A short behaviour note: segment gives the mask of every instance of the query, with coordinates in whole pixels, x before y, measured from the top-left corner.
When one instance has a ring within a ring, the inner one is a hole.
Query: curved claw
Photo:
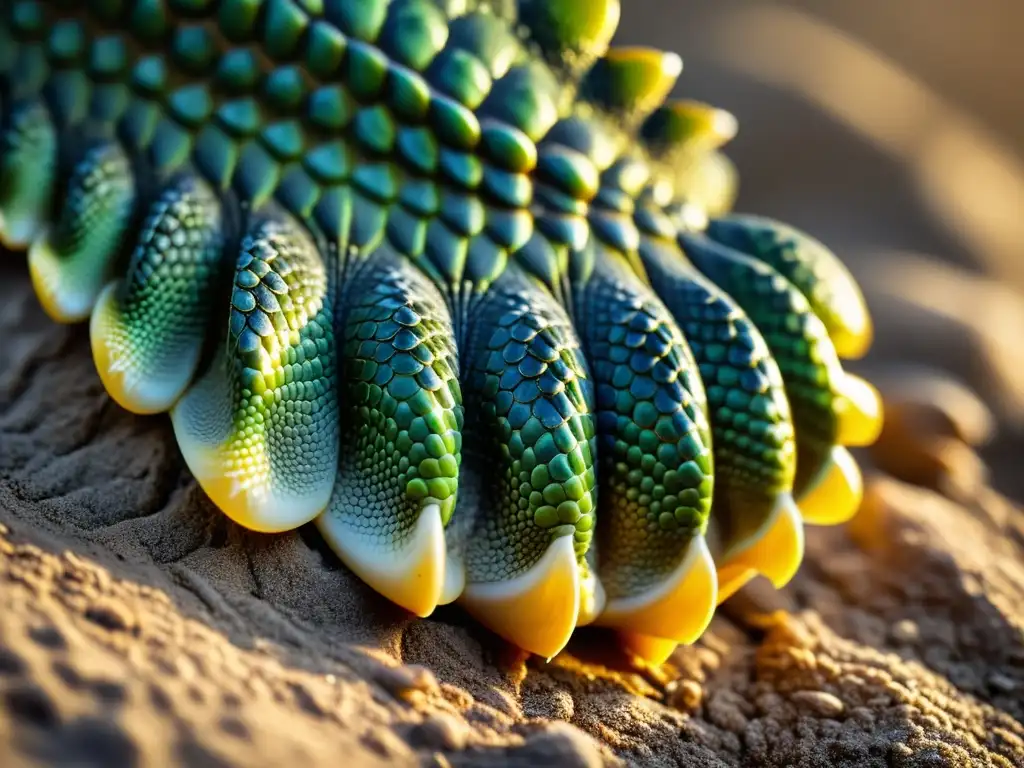
[[[735,552],[726,554],[723,562],[718,568],[718,602],[722,603],[759,573],[763,575],[778,589],[786,585],[795,575],[802,560],[804,548],[804,533],[800,510],[789,495],[780,497],[773,512],[761,532]]]
[[[456,601],[465,590],[466,582],[466,575],[465,566],[458,554],[450,546],[446,554],[444,581],[440,596],[438,600],[438,605],[447,605]]]
[[[668,661],[679,645],[676,641],[623,631],[619,635],[622,646],[626,652],[631,654],[650,666],[659,666]]]
[[[690,544],[686,556],[673,572],[660,584],[639,595],[609,600],[597,623],[626,631],[632,634],[647,635],[684,644],[692,643],[701,635],[710,622],[717,604],[718,585],[715,564],[703,535],[696,535]]]
[[[870,349],[874,340],[874,331],[873,322],[870,315],[865,312],[860,326],[853,328],[842,327],[831,329],[829,334],[837,353],[840,358],[848,360],[856,360],[864,357]]]
[[[183,359],[174,367],[163,370],[141,366],[132,353],[131,331],[122,312],[118,295],[121,285],[115,281],[108,285],[100,294],[93,309],[90,322],[90,333],[94,363],[107,394],[123,408],[137,414],[154,414],[169,410],[191,382],[198,356],[198,348],[193,362]]]
[[[433,502],[423,508],[405,540],[400,542],[356,536],[339,518],[328,511],[316,518],[316,525],[339,558],[368,585],[393,602],[420,617],[429,616],[451,593],[452,585],[446,585],[447,570],[444,530],[440,506]]]
[[[537,563],[521,574],[507,581],[484,583],[469,583],[461,597],[461,602],[469,612],[490,629],[515,645],[549,660],[564,648],[577,624],[581,601],[580,571],[571,535],[555,539]]]
[[[846,448],[837,445],[832,451],[828,460],[815,479],[798,499],[799,507],[803,518],[807,523],[821,525],[837,525],[848,521],[855,516],[860,506],[864,492],[862,475],[854,457]]]
[[[588,562],[585,567],[581,569],[581,594],[579,615],[577,621],[577,626],[586,626],[594,623],[604,610],[607,603],[607,594],[601,581],[593,567]]]
[[[198,417],[191,412],[191,403],[184,400],[170,412],[178,444],[186,463],[203,490],[218,509],[238,524],[253,531],[264,533],[276,533],[294,529],[313,519],[326,505],[324,494],[295,496],[272,487],[254,484],[248,471],[230,469],[237,461],[235,452],[219,447],[213,447],[194,437],[209,414],[205,413]],[[198,384],[189,394],[195,393],[196,397],[213,397]],[[262,466],[258,472],[266,472]]]
[[[518,0],[518,20],[529,32],[530,36],[553,65],[567,67],[571,73],[578,73],[590,65],[593,59],[605,52],[617,28],[620,15],[620,0],[591,0],[581,3],[576,0]]]
[[[44,311],[55,322],[65,324],[77,323],[89,317],[99,293],[103,289],[104,277],[103,271],[85,273],[80,275],[71,275],[61,262],[60,255],[53,246],[50,232],[44,228],[29,247],[28,262],[30,278],[36,295]]]
[[[837,403],[838,432],[837,441],[841,446],[865,447],[874,443],[880,435],[883,425],[883,411],[881,395],[870,383],[859,377],[847,373],[840,387],[841,397]]]

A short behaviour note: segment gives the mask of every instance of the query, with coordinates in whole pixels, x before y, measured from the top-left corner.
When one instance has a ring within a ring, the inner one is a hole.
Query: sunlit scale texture
[[[199,361],[223,270],[221,203],[202,180],[184,175],[169,182],[155,199],[137,231],[137,244],[130,257],[124,280],[111,282],[101,294],[102,281],[96,286],[99,297],[94,310],[90,301],[85,311],[92,309],[92,341],[94,357],[108,392],[124,406],[138,412],[160,412],[170,407],[189,385]],[[69,278],[60,282],[80,289],[83,285],[76,259],[95,261],[96,277],[109,279],[118,244],[108,237],[101,243],[93,242],[91,250],[68,254],[64,251],[49,257],[48,271]],[[34,277],[41,271],[35,246],[29,256]],[[56,294],[48,304],[67,306],[67,297]],[[85,187],[78,194],[87,198],[93,188]],[[65,213],[78,201],[73,197],[65,205]],[[62,239],[54,238],[53,245],[59,245]]]
[[[136,414],[169,412],[185,461],[214,503],[239,524],[269,533],[313,523],[342,561],[383,596],[421,617],[454,601],[507,641],[548,658],[562,650],[576,626],[596,624],[617,630],[627,650],[654,664],[703,633],[718,603],[759,573],[782,587],[800,567],[804,523],[840,523],[860,504],[861,475],[845,446],[866,445],[876,438],[882,417],[874,388],[842,370],[840,359],[865,353],[872,329],[859,289],[838,259],[814,238],[770,219],[731,213],[737,175],[721,149],[737,131],[730,113],[699,102],[668,100],[683,67],[677,55],[641,47],[610,47],[622,9],[618,0],[9,0],[0,9],[0,243],[26,252],[33,285],[46,312],[60,323],[89,320],[93,359],[111,397]]]

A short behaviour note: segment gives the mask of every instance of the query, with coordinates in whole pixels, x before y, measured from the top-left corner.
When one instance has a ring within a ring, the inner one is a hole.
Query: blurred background
[[[1001,488],[1024,501],[1024,481],[1018,468],[1024,417],[1024,102],[1024,55],[1020,47],[1024,5],[1018,0],[802,0],[770,2],[759,0],[626,0],[617,43],[656,46],[681,53],[685,64],[676,95],[704,100],[731,111],[739,118],[740,135],[725,151],[740,168],[739,210],[777,217],[818,236],[839,253],[864,286],[876,323],[876,346],[864,362],[851,366],[869,374],[925,368],[966,384],[980,394],[998,417],[1001,437],[986,453]]]

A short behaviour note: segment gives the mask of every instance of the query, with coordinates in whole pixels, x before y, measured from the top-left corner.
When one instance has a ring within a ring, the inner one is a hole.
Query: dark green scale
[[[467,419],[466,468],[477,487],[465,510],[474,515],[465,558],[469,580],[488,582],[515,577],[538,561],[553,539],[571,535],[581,564],[588,548],[595,524],[594,495],[596,487],[591,385],[583,357],[563,308],[532,278],[518,269],[507,269],[473,308],[467,343],[463,347]]]
[[[742,307],[764,337],[782,374],[796,429],[798,457],[795,489],[799,493],[820,471],[836,441],[838,426],[835,408],[843,372],[824,326],[800,291],[774,269],[752,257],[719,244],[700,234],[683,234],[678,237],[685,254],[703,274],[729,294]]]
[[[341,424],[341,458],[330,509],[353,533],[383,546],[399,544],[425,504],[437,503],[446,524],[454,511],[462,451],[463,408],[453,334],[440,294],[410,262],[395,254],[383,254],[359,267],[347,283],[342,302],[343,360],[342,400],[347,404]]]
[[[184,176],[174,181],[149,208],[138,239],[138,245],[132,253],[126,279],[120,289],[119,302],[128,327],[142,329],[149,337],[138,341],[139,353],[154,358],[149,362],[158,370],[181,359],[181,346],[201,350],[206,329],[216,305],[213,301],[224,272],[220,267],[224,245],[220,203],[205,183],[192,177]]]
[[[598,549],[602,581],[611,598],[640,594],[658,584],[680,563],[693,536],[704,531],[711,504],[713,485],[713,466],[704,392],[697,369],[665,306],[634,276],[623,256],[607,249],[598,256],[593,276],[576,290],[577,313],[595,384],[601,479],[601,536]]]
[[[585,229],[580,239],[569,242],[568,269],[573,283],[585,282],[593,270],[596,248],[585,247],[591,234],[631,261],[635,270],[638,265],[634,258],[638,240],[635,227],[626,210],[607,204],[606,199],[616,192],[628,199],[639,190],[628,187],[623,189],[619,182],[634,180],[621,178],[616,169],[621,152],[614,128],[594,115],[589,117],[573,112],[558,122],[542,142],[542,150],[558,158],[558,163],[551,163],[547,188],[541,188],[542,199],[549,205],[547,216],[556,220],[570,216],[577,217]],[[579,206],[575,197],[593,200],[589,206]]]
[[[791,493],[796,463],[794,432],[781,374],[758,330],[731,297],[700,274],[686,260],[674,242],[647,235],[641,247],[642,260],[656,290],[675,317],[694,354],[706,392],[714,446],[716,481],[713,511],[723,552],[728,552],[732,544],[743,542],[756,532],[768,518],[780,494]]]
[[[804,293],[813,309],[830,333],[861,327],[864,321],[863,299],[859,288],[847,269],[822,243],[790,226],[762,217],[735,214],[710,220],[706,233],[712,240],[759,258],[775,269]]]
[[[517,215],[530,201],[536,152],[532,141],[551,127],[561,89],[544,66],[530,60],[506,21],[484,11],[449,20],[438,4],[424,0],[312,3],[295,0],[233,0],[201,5],[139,0],[120,11],[93,2],[70,19],[47,3],[22,0],[9,14],[20,39],[39,39],[38,44],[20,46],[12,69],[34,91],[51,67],[59,70],[48,84],[47,99],[64,131],[88,118],[118,122],[118,134],[133,152],[143,153],[158,176],[172,174],[190,160],[217,189],[232,188],[255,209],[273,197],[301,219],[311,218],[343,251],[372,252],[385,235],[391,217],[400,250],[423,256],[425,269],[443,286],[468,280],[483,287],[502,271],[508,254],[529,240],[530,223]],[[447,217],[426,222],[426,235],[408,221],[409,208],[397,211],[383,175],[352,181],[354,167],[376,158],[399,161],[413,174],[430,178],[443,187],[466,190],[464,211],[446,207]],[[86,34],[85,17],[93,14],[111,28],[126,30],[96,38]],[[263,55],[236,44],[257,41]],[[485,241],[473,242],[487,225]],[[60,19],[47,36],[47,23]],[[488,122],[485,139],[480,120]]]
[[[235,409],[231,449],[239,472],[246,471],[261,450],[266,452],[275,487],[280,491],[299,495],[306,491],[309,477],[320,478],[333,475],[338,445],[335,357],[331,320],[334,310],[328,278],[308,236],[302,235],[287,217],[276,213],[251,223],[235,265],[227,343],[229,388]]]

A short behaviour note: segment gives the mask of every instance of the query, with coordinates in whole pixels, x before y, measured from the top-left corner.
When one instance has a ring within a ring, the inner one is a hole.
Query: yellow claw
[[[661,584],[642,595],[609,600],[603,613],[596,623],[637,634],[646,635],[672,640],[676,643],[689,644],[698,639],[710,622],[714,612],[718,587],[714,562],[704,536],[699,534],[691,542],[686,556],[680,564]]]
[[[584,626],[594,623],[604,610],[607,600],[604,588],[594,569],[588,566],[585,574],[581,576],[581,598],[579,614],[577,620],[577,626]]]
[[[465,588],[466,582],[465,566],[458,554],[450,547],[446,555],[444,579],[441,595],[438,601],[438,605],[447,605],[456,601],[461,595]]]
[[[252,487],[232,471],[230,461],[224,451],[219,448],[201,444],[179,426],[180,412],[176,407],[170,412],[179,446],[191,472],[214,505],[236,523],[250,530],[262,533],[277,533],[295,529],[312,520],[327,504],[329,493],[318,498],[287,498],[262,485]]]
[[[316,525],[331,548],[346,565],[369,586],[393,602],[420,617],[429,616],[442,601],[446,586],[446,546],[440,505],[428,504],[421,511],[415,525],[404,542],[398,547],[383,547],[345,525],[328,511],[316,517]],[[449,581],[449,589],[454,587]]]
[[[799,506],[803,518],[807,523],[821,525],[837,525],[848,521],[855,515],[860,506],[863,496],[863,480],[855,459],[847,449],[839,446],[833,448],[829,459],[809,488],[805,491],[799,500]]]
[[[780,497],[761,531],[738,551],[729,554],[718,570],[718,600],[719,604],[727,599],[758,574],[763,574],[777,589],[786,585],[795,575],[803,558],[804,546],[803,523],[799,509],[790,495],[786,494]]]
[[[621,632],[620,637],[623,646],[626,651],[651,666],[659,666],[667,661],[675,651],[679,644],[675,641],[629,632]]]
[[[863,447],[873,444],[879,437],[883,424],[883,410],[881,397],[877,390],[866,380],[851,374],[846,374],[840,390],[841,397],[837,406],[838,428],[837,442],[842,446]]]
[[[629,114],[635,119],[641,119],[661,104],[675,85],[683,69],[682,59],[676,54],[645,47],[623,47],[611,48],[594,68],[602,74],[603,87],[598,100],[612,110]]]
[[[467,611],[492,631],[524,650],[551,659],[561,651],[567,643],[576,625],[581,603],[580,569],[576,559],[572,536],[561,536],[551,543],[542,558],[526,572],[508,581],[488,583],[471,583],[467,585],[460,599]]]
[[[732,113],[705,103],[691,100],[675,100],[665,104],[659,111],[662,134],[654,144],[657,152],[678,154],[682,152],[700,153],[709,152],[720,148],[735,138],[738,132],[738,121]]]
[[[855,360],[865,356],[873,343],[873,323],[867,309],[864,305],[856,315],[849,313],[845,316],[846,326],[830,330],[829,336],[838,355],[842,359]]]

